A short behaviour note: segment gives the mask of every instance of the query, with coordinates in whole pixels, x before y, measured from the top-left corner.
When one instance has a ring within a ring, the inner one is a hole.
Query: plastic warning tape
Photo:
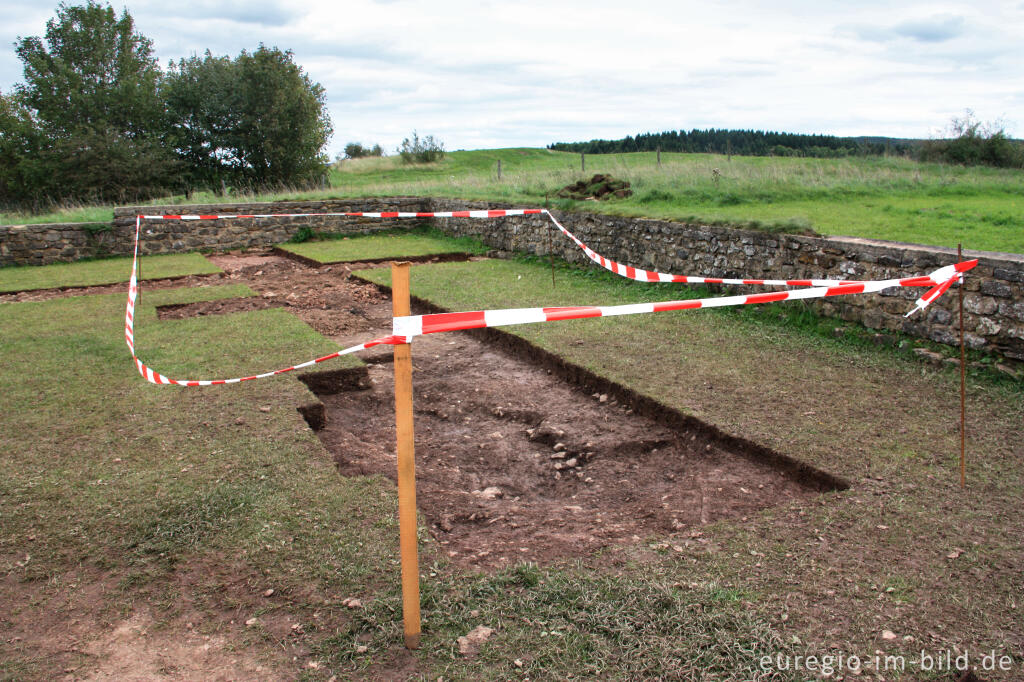
[[[651,271],[618,263],[604,257],[589,247],[563,225],[546,209],[498,209],[439,212],[336,212],[279,214],[186,214],[144,215],[139,217],[148,220],[207,220],[251,218],[352,217],[379,218],[494,218],[529,215],[545,215],[560,231],[577,245],[593,262],[618,275],[641,282],[664,282],[698,284],[750,285],[761,286],[827,286],[859,282],[864,280],[799,279],[786,280],[721,278],[715,278]]]
[[[818,287],[757,294],[608,306],[584,306],[528,308],[459,312],[397,317],[393,318],[393,337],[408,341],[419,335],[467,329],[588,318],[746,305],[877,292],[894,287],[911,286],[926,286],[938,282],[919,302],[915,310],[925,307],[948,289],[953,282],[962,278],[962,273],[978,264],[976,260],[943,267],[924,277],[872,281],[837,285],[832,287]]]
[[[926,307],[939,297],[956,281],[962,281],[963,273],[977,265],[976,259],[942,267],[926,276],[872,281],[795,280],[740,280],[692,278],[640,270],[609,261],[587,247],[566,229],[545,209],[513,209],[507,210],[432,212],[362,212],[294,214],[136,215],[136,233],[125,320],[125,338],[138,371],[149,383],[191,386],[204,386],[236,383],[279,375],[376,346],[407,343],[419,335],[478,328],[552,321],[755,304],[877,292],[894,287],[930,287],[907,315]],[[147,366],[136,356],[134,320],[139,289],[137,275],[139,241],[142,219],[181,220],[209,220],[235,218],[301,217],[330,216],[389,218],[427,217],[474,218],[491,218],[545,213],[594,260],[613,272],[641,281],[672,281],[690,283],[698,282],[732,284],[788,284],[802,286],[812,283],[823,284],[807,288],[758,294],[610,306],[582,306],[489,310],[394,317],[392,335],[375,339],[296,365],[250,376],[218,380],[189,380],[171,379]]]

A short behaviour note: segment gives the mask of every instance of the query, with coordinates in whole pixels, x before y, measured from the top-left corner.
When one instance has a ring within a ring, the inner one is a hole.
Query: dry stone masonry
[[[580,213],[559,216],[568,229],[601,254],[617,261],[649,269],[708,277],[882,279],[922,274],[957,260],[955,250],[851,238],[823,238],[771,234],[757,231]],[[111,229],[105,231],[68,224],[0,226],[0,266],[51,263],[107,255],[131,255],[136,214],[338,213],[390,210],[423,212],[515,207],[450,199],[398,198],[304,201],[208,205],[128,207],[116,209]],[[145,254],[172,253],[200,250],[220,251],[277,244],[290,239],[302,226],[324,233],[362,233],[413,223],[357,218],[321,216],[305,218],[241,219],[209,221],[144,221],[139,250]],[[979,266],[969,273],[964,297],[966,345],[1024,362],[1024,255],[967,251],[964,257],[979,258]],[[951,346],[957,343],[956,295],[947,294],[923,314],[904,319],[920,289],[894,289],[877,296],[851,296],[817,301],[812,304],[823,314],[882,330],[896,330]],[[431,221],[440,229],[455,236],[474,236],[498,251],[547,255],[549,242],[556,256],[575,263],[589,262],[581,251],[554,230],[545,216],[519,216],[491,220],[439,219]]]

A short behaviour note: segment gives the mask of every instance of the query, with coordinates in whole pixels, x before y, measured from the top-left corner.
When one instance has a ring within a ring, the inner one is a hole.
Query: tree
[[[202,60],[197,56],[170,62],[168,72],[161,85],[161,96],[167,109],[168,142],[185,165],[186,190],[196,187],[219,189],[225,183],[234,181],[234,169],[241,164],[229,142],[230,132],[239,126],[238,94],[235,84],[235,69],[232,60],[226,56],[214,57],[208,50]]]
[[[47,177],[41,170],[37,162],[41,141],[41,134],[29,108],[23,104],[17,95],[5,95],[0,91],[0,203],[25,205],[33,203],[32,199],[40,197],[40,190],[47,185]]]
[[[326,172],[328,158],[322,152],[333,131],[326,105],[324,88],[311,80],[293,60],[291,51],[283,52],[276,48],[269,49],[262,45],[253,53],[242,52],[236,61],[240,102],[240,121],[231,138],[240,161],[242,176],[257,187],[318,181]]]
[[[312,81],[293,60],[291,52],[261,46],[253,53],[243,52],[235,59],[212,56],[208,51],[203,59],[195,57],[172,64],[162,89],[167,105],[171,141],[180,158],[192,169],[192,176],[198,183],[216,187],[222,179],[236,186],[257,188],[318,182],[326,172],[327,158],[322,152],[333,130],[326,108],[324,88]]]
[[[162,75],[152,54],[151,41],[135,31],[134,22],[126,9],[118,17],[110,5],[102,6],[90,0],[85,6],[58,5],[57,16],[47,22],[45,40],[38,37],[20,38],[15,51],[24,65],[25,83],[16,87],[20,102],[31,111],[42,140],[36,162],[49,173],[52,184],[48,191],[63,198],[112,200],[148,196],[162,189],[172,171],[172,157],[162,147],[163,117],[156,86]]]
[[[383,148],[378,144],[374,144],[373,147],[367,147],[358,142],[348,142],[344,148],[344,158],[351,159],[370,157],[379,157],[383,156]]]

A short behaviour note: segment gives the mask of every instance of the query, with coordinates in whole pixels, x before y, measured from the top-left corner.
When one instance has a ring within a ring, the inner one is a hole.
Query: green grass
[[[776,231],[804,231],[955,247],[959,242],[967,249],[1024,253],[1024,174],[1012,169],[968,168],[890,158],[814,159],[734,156],[731,160],[719,155],[663,153],[660,169],[652,152],[586,156],[586,173],[581,173],[579,154],[529,148],[451,152],[436,164],[406,165],[397,157],[370,158],[346,161],[331,170],[331,188],[321,190],[291,191],[219,197],[211,193],[157,199],[150,203],[168,204],[317,199],[332,197],[423,196],[540,205],[560,188],[593,173],[607,173],[632,182],[633,197],[609,202],[552,202],[557,208],[610,213],[616,215],[736,225]],[[0,214],[0,223],[60,220],[104,221],[112,219],[112,208],[85,207],[80,213],[40,216]],[[497,179],[497,161],[502,161],[502,180]]]
[[[77,617],[79,625],[119,623],[145,604],[162,624],[194,621],[199,632],[230,638],[234,652],[273,656],[281,641],[269,625],[249,629],[240,624],[251,617],[305,624],[302,646],[324,665],[325,676],[357,674],[388,663],[400,626],[394,486],[377,478],[339,478],[327,454],[294,409],[313,397],[292,377],[203,390],[150,386],[138,377],[121,336],[124,296],[112,294],[0,306],[0,388],[6,399],[0,435],[0,571],[0,623],[11,636],[0,640],[1,673],[13,678],[46,676],[55,666],[88,669],[95,660],[71,651],[54,656],[25,642],[24,629],[41,619],[57,618],[78,591],[104,595]],[[675,675],[703,669],[727,678],[737,669],[755,673],[759,654],[788,646],[763,619],[749,614],[742,604],[718,604],[716,584],[682,589],[659,575],[611,575],[586,569],[519,566],[493,576],[464,576],[441,564],[424,564],[423,593],[425,638],[418,668],[462,679],[504,679],[515,672],[511,653],[534,679],[560,679],[568,675]],[[282,309],[159,322],[157,305],[252,295],[247,287],[235,285],[143,292],[136,317],[139,356],[168,376],[226,377],[279,366],[329,351],[333,346]],[[502,634],[473,661],[457,655],[453,642],[484,619]],[[366,609],[352,612],[337,603],[342,596],[362,596]],[[355,654],[356,636],[371,648],[365,656]],[[277,591],[275,600],[260,596],[268,585]],[[350,357],[332,367],[359,363]]]
[[[322,263],[349,262],[402,257],[409,258],[454,253],[485,254],[488,248],[475,239],[446,237],[438,230],[430,228],[380,230],[367,235],[341,236],[332,235],[320,241],[281,244],[281,248]]]
[[[70,205],[45,212],[36,213],[20,211],[0,211],[0,225],[19,225],[53,223],[110,223],[113,218],[113,206],[107,205]]]
[[[130,276],[132,259],[128,257],[115,258],[38,266],[16,266],[0,268],[0,292],[18,291],[65,287],[79,287],[127,282]],[[156,279],[194,274],[208,274],[222,272],[218,267],[198,253],[146,256],[141,262],[140,279]]]
[[[662,167],[657,166],[653,152],[586,156],[586,174],[607,173],[632,182],[634,197],[607,202],[554,202],[557,207],[630,216],[731,224],[779,231],[808,231],[954,247],[961,241],[965,248],[1024,253],[1024,175],[1014,170],[956,167],[891,158],[814,159],[722,156],[706,154],[662,154]],[[420,195],[539,204],[558,189],[582,177],[578,154],[535,149],[506,149],[450,153],[440,163],[406,167],[394,158],[347,161],[332,175],[334,188],[348,196]],[[497,181],[495,164],[502,159],[503,179]]]
[[[329,457],[295,409],[314,398],[292,377],[203,391],[149,385],[138,376],[123,339],[124,296],[109,294],[0,306],[0,391],[4,396],[0,449],[0,573],[0,621],[5,633],[62,612],[69,581],[104,596],[88,617],[109,622],[143,601],[172,619],[186,602],[196,617],[218,629],[216,614],[246,599],[237,582],[274,586],[281,598],[243,606],[249,613],[290,603],[323,602],[326,590],[358,595],[390,569],[393,499],[380,479],[340,479]],[[159,322],[154,306],[252,294],[245,286],[143,292],[137,315],[137,344],[142,359],[173,377],[223,378],[294,363],[337,348],[288,313],[277,310]],[[7,636],[0,641],[0,658],[16,677],[47,678],[57,663]],[[331,368],[358,365],[358,359],[333,360]],[[36,595],[30,603],[14,595],[24,587]],[[235,646],[249,647],[243,636]]]
[[[705,531],[717,546],[707,552],[699,547],[645,563],[647,572],[669,580],[682,576],[713,587],[702,597],[720,606],[739,603],[774,625],[786,641],[819,655],[831,647],[869,658],[884,628],[915,638],[889,648],[910,655],[951,645],[1002,650],[1021,659],[1019,648],[1007,636],[1019,619],[1020,593],[1012,567],[1024,559],[1024,523],[1014,510],[1024,492],[1024,466],[1020,457],[1020,425],[1024,419],[1023,387],[974,378],[968,382],[968,490],[958,489],[957,372],[934,370],[906,357],[810,333],[798,326],[721,311],[708,310],[524,325],[503,328],[579,365],[719,427],[847,479],[853,488],[803,503],[784,504],[740,522],[723,522]],[[412,271],[412,293],[452,310],[553,305],[612,304],[671,298],[673,289],[612,280],[593,269],[559,269],[554,290],[546,263],[485,261],[418,266]],[[390,273],[375,269],[357,274],[386,284]],[[955,547],[972,549],[954,562],[946,556]],[[968,535],[950,530],[970,527]]]

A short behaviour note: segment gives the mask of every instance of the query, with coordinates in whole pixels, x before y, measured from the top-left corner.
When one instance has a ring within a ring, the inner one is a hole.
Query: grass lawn
[[[1024,453],[1019,424],[1024,423],[1024,390],[984,380],[968,382],[968,490],[959,491],[956,372],[933,370],[889,352],[870,350],[726,311],[699,311],[528,325],[504,328],[576,363],[720,427],[848,479],[852,489],[765,512],[744,522],[722,522],[706,530],[717,546],[709,551],[669,552],[644,564],[643,573],[717,584],[743,593],[751,612],[771,623],[787,642],[800,642],[806,653],[844,652],[870,658],[876,649],[909,657],[955,646],[972,651],[995,649],[1013,657],[1017,675],[1024,664],[1019,609],[1024,597],[1017,574],[1024,557],[1024,519],[1015,511],[1024,492]],[[546,265],[511,260],[419,266],[412,272],[413,293],[452,310],[553,305],[611,304],[670,298],[679,290],[611,280],[590,270],[560,271],[554,291]],[[388,270],[360,271],[368,279],[387,283]],[[885,629],[897,633],[895,642],[882,639]]]
[[[78,287],[129,282],[132,258],[127,257],[56,264],[42,267],[36,266],[20,266],[0,268],[0,292],[5,292],[66,287]],[[218,267],[198,253],[147,256],[141,260],[140,279],[156,279],[194,274],[209,274],[221,272]]]
[[[236,197],[239,202],[374,196],[433,196],[540,206],[563,186],[597,173],[608,173],[631,182],[634,196],[610,202],[551,202],[556,208],[610,213],[626,216],[739,225],[777,231],[804,231],[955,247],[959,241],[968,249],[1024,253],[1024,174],[1015,169],[968,168],[882,157],[835,159],[724,156],[709,154],[663,153],[660,168],[653,153],[587,155],[584,174],[578,154],[531,148],[454,151],[435,164],[406,165],[397,157],[369,158],[346,161],[331,170],[331,187],[323,190],[278,192]],[[57,220],[106,221],[112,219],[112,207],[87,207],[48,215],[0,214],[0,223],[47,222]],[[187,200],[183,195],[153,200],[159,204],[216,203],[224,200],[210,193],[197,193]],[[497,161],[502,163],[502,179],[497,178]]]
[[[763,655],[856,654],[869,661],[876,650],[914,655],[959,647],[974,654],[994,650],[1013,656],[1013,675],[983,674],[984,679],[1019,679],[1024,657],[1020,628],[1024,471],[1020,434],[1024,403],[1021,391],[980,379],[969,384],[970,462],[966,494],[956,486],[956,376],[899,358],[729,312],[701,311],[506,327],[570,360],[733,432],[845,477],[852,488],[702,527],[703,537],[644,538],[624,553],[601,554],[542,568],[525,563],[491,575],[469,575],[452,568],[425,532],[420,546],[425,640],[415,655],[402,650],[394,485],[380,478],[343,478],[295,409],[313,398],[292,376],[204,390],[150,385],[139,379],[122,338],[124,294],[0,305],[0,394],[5,398],[0,435],[0,662],[0,679],[53,678],[72,668],[85,678],[103,659],[89,642],[128,642],[133,675],[168,675],[160,651],[186,645],[197,662],[219,651],[226,677],[320,679],[423,677],[429,679],[807,679],[800,671],[764,672]],[[138,310],[136,342],[143,361],[174,378],[223,378],[303,361],[336,348],[282,309],[158,322],[156,305],[252,295],[244,286],[143,291]],[[452,309],[629,302],[679,297],[680,288],[626,282],[594,269],[559,268],[554,291],[546,262],[483,261],[415,266],[413,292]],[[459,655],[455,640],[480,624],[497,630],[474,659]],[[384,269],[360,274],[386,282]],[[349,356],[324,369],[359,363]],[[361,609],[342,604],[350,596],[362,600]]]
[[[326,592],[359,595],[390,569],[393,500],[388,486],[375,479],[342,479],[295,408],[313,399],[304,386],[292,378],[239,385],[229,390],[197,391],[147,385],[138,376],[122,337],[124,295],[105,295],[0,306],[0,391],[4,396],[3,427],[0,431],[0,624],[0,679],[48,678],[90,662],[89,652],[56,642],[83,637],[90,624],[118,622],[139,608],[156,624],[184,616],[207,636],[232,627],[221,612],[263,617],[269,628],[236,628],[234,643],[242,652],[276,644],[269,625],[284,611],[327,600]],[[328,352],[336,347],[281,309],[158,323],[154,306],[252,294],[246,287],[230,286],[143,292],[136,339],[143,359],[170,375],[235,375],[257,366],[271,368]],[[51,638],[54,648],[32,646],[25,630]],[[258,596],[269,586],[277,591],[274,600]],[[333,367],[359,363],[348,357]]]
[[[280,244],[281,248],[321,263],[353,262],[401,257],[411,258],[432,255],[459,253],[479,254],[486,253],[487,247],[473,238],[452,238],[444,236],[439,230],[428,228],[394,229],[363,235],[357,235],[298,243]]]
[[[460,679],[503,679],[522,673],[534,679],[561,679],[569,675],[692,676],[704,671],[754,676],[760,655],[793,649],[764,619],[749,614],[737,593],[711,580],[680,585],[667,574],[637,566],[609,572],[573,564],[543,569],[524,564],[494,575],[466,575],[451,569],[426,542],[422,556],[425,643],[414,659],[401,648],[395,498],[392,483],[378,478],[340,478],[325,450],[294,409],[313,397],[291,376],[207,390],[149,386],[138,377],[122,337],[124,295],[117,294],[0,305],[0,391],[6,397],[0,439],[0,665],[0,679],[51,678],[69,669],[86,673],[106,660],[89,642],[128,642],[132,675],[165,675],[162,647],[194,646],[198,668],[178,672],[204,675],[209,657],[220,650],[226,674],[268,678],[389,677],[408,667]],[[334,347],[282,309],[157,322],[155,306],[252,294],[245,286],[143,291],[137,315],[137,344],[144,361],[174,377],[233,376],[323,354]],[[454,640],[484,621],[502,633],[473,660],[458,655]],[[358,596],[365,607],[354,611],[340,602]],[[359,362],[349,357],[331,368]]]

